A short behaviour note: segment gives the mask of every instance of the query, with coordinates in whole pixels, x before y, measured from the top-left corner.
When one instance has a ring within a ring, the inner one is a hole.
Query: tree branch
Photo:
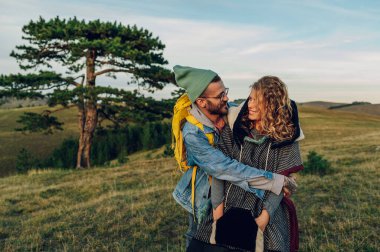
[[[84,82],[85,78],[85,75],[81,75],[77,77],[72,80],[73,81],[68,80],[69,82],[70,83],[76,86],[77,87],[82,86]],[[79,83],[73,80],[79,79],[77,78],[82,78],[81,83]]]
[[[64,86],[65,86],[69,85],[65,83],[66,84],[58,84],[50,86],[51,87],[44,88],[40,87],[42,88],[27,88],[24,90],[29,91],[44,91],[53,89]]]
[[[106,119],[110,121],[116,125],[117,125],[121,124],[115,119],[114,119],[110,116],[106,114],[103,110],[98,108],[98,113],[102,114],[104,118],[104,119],[100,120],[103,121],[105,119]]]
[[[126,69],[115,69],[111,68],[109,69],[105,69],[95,73],[94,76],[102,75],[102,74],[110,72],[125,72],[130,73],[130,71]]]
[[[113,64],[116,62],[114,60],[110,60],[106,61],[108,60],[104,61],[98,60],[95,62],[102,64],[102,65],[109,64]]]

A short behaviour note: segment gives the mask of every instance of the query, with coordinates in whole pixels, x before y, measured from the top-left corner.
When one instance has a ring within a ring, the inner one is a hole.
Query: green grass
[[[184,251],[185,240],[183,236],[187,227],[187,214],[172,198],[171,193],[180,176],[175,170],[174,160],[170,158],[159,158],[161,151],[142,152],[131,155],[126,166],[111,168],[96,168],[89,170],[58,170],[32,171],[25,175],[12,176],[0,179],[0,251],[83,251]],[[341,112],[314,108],[301,107],[300,111],[302,127],[306,136],[301,145],[304,159],[310,150],[314,150],[332,162],[333,172],[322,177],[302,173],[298,175],[299,189],[293,198],[297,208],[300,232],[300,251],[380,251],[380,187],[378,182],[380,175],[380,117]]]

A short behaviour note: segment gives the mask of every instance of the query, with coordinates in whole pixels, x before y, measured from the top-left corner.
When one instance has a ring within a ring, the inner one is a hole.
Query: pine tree
[[[105,76],[116,78],[117,73],[125,73],[128,80],[126,84],[133,84],[151,92],[162,88],[167,84],[173,82],[173,74],[164,67],[168,62],[163,57],[164,44],[148,30],[115,22],[103,22],[99,20],[89,21],[79,20],[74,17],[67,20],[57,17],[47,21],[41,17],[36,21],[31,21],[23,27],[23,39],[27,41],[27,45],[19,45],[11,54],[18,62],[21,69],[26,70],[45,69],[32,73],[0,75],[0,98],[11,96],[19,98],[42,98],[47,97],[49,106],[62,105],[63,109],[75,106],[78,110],[78,125],[80,134],[76,162],[76,168],[90,167],[90,152],[95,130],[104,120],[108,120],[117,125],[133,121],[158,120],[170,116],[169,105],[172,101],[159,102],[151,98],[146,98],[137,91],[127,91],[109,86],[107,82],[99,83],[98,77]],[[19,122],[25,125],[18,130],[32,132],[41,131],[47,133],[52,133],[56,130],[62,130],[62,124],[51,114],[58,110],[47,110],[40,114],[30,113],[23,116]]]

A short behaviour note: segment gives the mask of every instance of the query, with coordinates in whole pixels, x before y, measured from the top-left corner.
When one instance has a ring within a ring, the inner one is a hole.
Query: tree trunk
[[[82,106],[79,106],[79,126],[80,130],[79,145],[77,156],[77,168],[85,167],[87,168],[91,167],[90,158],[92,142],[94,133],[97,125],[98,119],[96,102],[96,97],[92,97],[91,91],[95,86],[95,66],[96,52],[93,50],[88,50],[86,57],[86,88],[87,86],[86,94],[87,92],[86,99],[81,100],[83,101]]]
[[[81,100],[80,103],[81,103],[78,107],[78,124],[80,132],[79,140],[78,145],[77,159],[76,168],[79,169],[83,167],[82,164],[83,155],[84,145],[84,135],[85,117],[84,106],[83,101],[83,97],[81,97],[80,100]]]
[[[88,104],[88,106],[86,110],[86,122],[85,124],[83,142],[84,142],[83,159],[83,163],[88,169],[91,165],[90,164],[90,154],[92,143],[93,137],[97,124],[97,111],[96,104]]]

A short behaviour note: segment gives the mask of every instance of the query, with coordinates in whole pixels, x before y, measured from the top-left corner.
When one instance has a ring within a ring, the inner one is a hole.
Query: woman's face
[[[259,121],[261,120],[264,113],[264,109],[263,98],[260,93],[256,90],[252,89],[250,95],[248,99],[248,113],[249,111],[248,118],[252,121]]]

